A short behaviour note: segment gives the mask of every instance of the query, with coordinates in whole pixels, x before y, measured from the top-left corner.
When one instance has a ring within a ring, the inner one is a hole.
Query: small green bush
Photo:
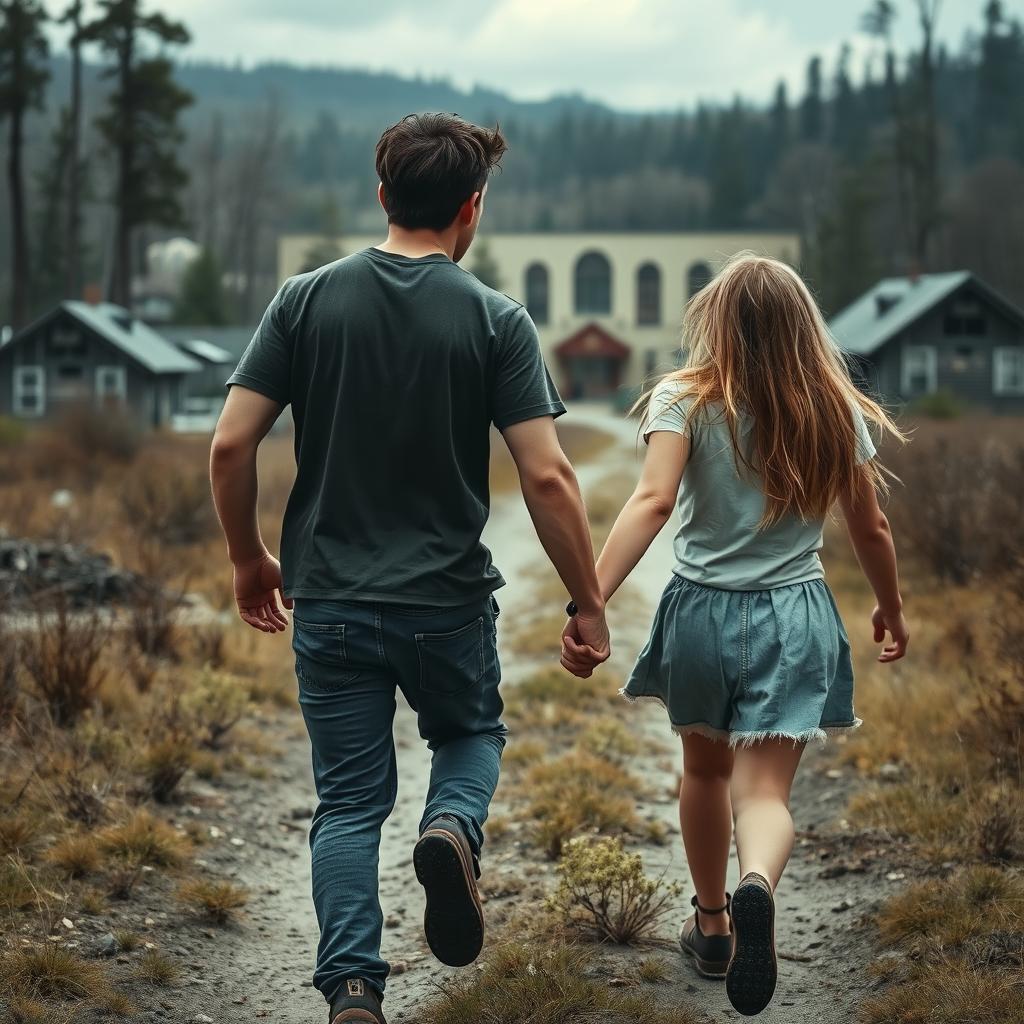
[[[13,418],[6,416],[0,416],[0,448],[7,447],[13,447],[22,443],[26,439],[27,431],[25,424]]]
[[[916,399],[910,406],[908,411],[913,415],[938,420],[950,420],[960,418],[967,410],[966,404],[947,390],[941,389]]]
[[[620,943],[633,943],[649,937],[659,919],[673,911],[682,892],[681,886],[646,876],[640,855],[627,853],[619,839],[589,840],[581,837],[570,841],[558,866],[560,885],[548,902],[549,909],[565,916],[567,922],[604,940]]]

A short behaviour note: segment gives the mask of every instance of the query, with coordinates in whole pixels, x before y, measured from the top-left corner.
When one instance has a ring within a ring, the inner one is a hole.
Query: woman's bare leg
[[[774,890],[793,850],[794,829],[789,807],[791,786],[804,748],[803,744],[794,744],[792,740],[767,740],[735,751],[735,764],[732,776],[731,796],[741,876],[753,871],[765,877]]]
[[[699,734],[690,734],[683,738],[684,756],[683,776],[680,792],[680,820],[685,852],[700,905],[709,908],[724,907],[726,876],[732,833],[732,813],[730,801],[730,779],[733,769],[733,752],[726,743],[711,740]],[[707,915],[699,914],[698,924],[705,935],[729,934],[729,918],[727,914]]]

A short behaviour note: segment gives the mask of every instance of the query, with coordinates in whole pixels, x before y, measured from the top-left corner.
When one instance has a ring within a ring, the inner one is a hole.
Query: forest
[[[0,223],[0,322],[19,323],[90,284],[124,304],[144,266],[146,243],[178,233],[194,238],[206,249],[176,314],[182,322],[253,322],[275,285],[276,239],[288,232],[322,233],[331,238],[378,227],[372,148],[382,128],[407,111],[441,106],[481,121],[499,121],[512,144],[489,200],[489,230],[798,230],[803,243],[804,269],[828,312],[835,312],[883,274],[972,269],[1009,297],[1024,302],[1024,283],[1016,269],[1024,259],[1024,28],[1000,0],[979,0],[977,26],[956,48],[939,44],[942,5],[934,0],[877,0],[851,16],[850,32],[866,31],[875,42],[866,60],[846,46],[834,63],[812,56],[798,95],[781,82],[770,101],[747,97],[644,115],[619,112],[575,95],[522,104],[492,89],[459,90],[449,83],[352,70],[175,62],[189,38],[187,26],[145,10],[139,0],[101,0],[97,18],[84,21],[80,0],[71,3],[62,21],[67,50],[56,49],[42,7],[34,0],[3,4],[0,75],[8,217]],[[918,45],[898,53],[892,38],[896,19],[916,25]]]

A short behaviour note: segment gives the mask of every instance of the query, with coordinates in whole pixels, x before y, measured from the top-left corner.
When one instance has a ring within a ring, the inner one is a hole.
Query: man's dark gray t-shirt
[[[536,329],[522,305],[483,284],[441,254],[414,259],[369,249],[287,281],[273,301],[229,382],[250,389],[294,410],[297,474],[285,514],[281,555],[285,593],[291,597],[450,606],[473,603],[505,583],[480,539],[489,511],[490,424],[502,429],[521,421],[565,411],[542,359]]]

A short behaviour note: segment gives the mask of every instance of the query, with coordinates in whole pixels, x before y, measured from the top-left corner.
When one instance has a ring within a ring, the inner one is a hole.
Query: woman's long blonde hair
[[[723,415],[728,427],[737,463],[757,475],[766,497],[761,527],[768,528],[790,513],[806,520],[823,518],[841,494],[856,494],[860,470],[857,464],[858,438],[851,408],[858,408],[869,425],[902,441],[905,437],[882,408],[858,390],[812,296],[800,276],[784,262],[744,252],[730,259],[715,279],[691,299],[685,311],[683,329],[684,366],[662,378],[682,384],[677,401],[689,400],[688,422],[704,415]],[[752,446],[745,452],[738,441],[738,421],[743,412],[753,418]],[[884,471],[874,459],[864,466],[876,488],[886,490]]]

